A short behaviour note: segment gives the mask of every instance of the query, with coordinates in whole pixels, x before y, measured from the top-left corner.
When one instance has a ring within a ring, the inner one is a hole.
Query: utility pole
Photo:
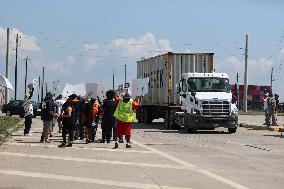
[[[42,74],[42,78],[41,91],[41,100],[43,103],[44,93],[43,95],[44,91],[44,88],[43,90],[44,84],[44,68],[43,66]]]
[[[7,40],[6,55],[6,75],[5,75],[8,80],[9,78],[9,34],[10,30],[11,29],[7,28]],[[6,105],[9,101],[9,90],[6,86],[5,91],[5,103]]]
[[[113,81],[113,91],[114,89],[114,83],[115,79],[114,72],[114,68],[113,70],[113,79],[112,77]]]
[[[25,88],[25,93],[26,95],[27,82],[28,68],[28,60],[30,60],[28,57],[28,55],[25,60],[25,86],[24,84]]]
[[[48,89],[48,83],[46,81],[45,85],[46,83],[46,90],[45,97],[47,95]]]
[[[246,38],[245,53],[245,66],[244,81],[244,98],[243,100],[244,112],[247,112],[247,97],[248,93],[247,95],[248,91],[248,60],[247,62],[248,56],[248,34],[246,34]]]
[[[38,81],[39,81],[38,92],[38,103],[40,103],[40,90],[41,84],[40,75]]]
[[[124,65],[125,69],[125,84],[127,80],[126,79],[126,75],[127,65]]]
[[[15,72],[15,101],[17,98],[17,66],[18,62],[17,64],[18,52],[18,39],[19,37],[17,33],[16,38],[16,57]]]
[[[275,81],[275,79],[273,79],[273,72],[274,68],[272,66],[270,79],[271,81],[271,86],[270,84],[271,88],[271,93],[273,90],[272,91],[273,81]]]
[[[237,74],[236,76],[237,80],[237,97],[238,107],[238,111],[239,109],[239,103],[240,105],[239,98],[239,77],[240,77],[238,73]]]

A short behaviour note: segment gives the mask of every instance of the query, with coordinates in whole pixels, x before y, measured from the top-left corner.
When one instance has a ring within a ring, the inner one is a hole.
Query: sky
[[[227,72],[233,85],[236,81],[236,73],[240,75],[239,82],[243,85],[244,71],[244,58],[245,34],[249,35],[248,65],[249,85],[270,85],[270,74],[273,66],[274,74],[273,90],[280,95],[280,99],[284,100],[283,74],[284,48],[284,2],[280,0],[177,0],[63,0],[0,0],[0,74],[5,75],[6,39],[6,31],[8,27],[12,29],[10,35],[10,46],[9,79],[14,86],[15,52],[15,42],[16,34],[21,35],[18,53],[18,99],[23,98],[24,90],[24,81],[25,59],[28,55],[28,83],[41,75],[42,67],[45,67],[45,78],[50,89],[53,81],[60,81],[61,90],[66,83],[75,84],[85,82],[103,82],[106,88],[112,88],[112,73],[115,72],[115,87],[124,81],[124,65],[127,65],[127,80],[130,81],[136,78],[136,61],[169,51],[174,52],[214,52],[214,63],[216,72]]]

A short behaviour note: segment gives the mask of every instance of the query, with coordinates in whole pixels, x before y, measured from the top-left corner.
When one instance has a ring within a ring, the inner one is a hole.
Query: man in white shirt
[[[265,96],[263,100],[263,108],[265,115],[265,123],[262,125],[270,125],[269,115],[269,111],[267,99],[268,97],[268,93],[265,93]]]

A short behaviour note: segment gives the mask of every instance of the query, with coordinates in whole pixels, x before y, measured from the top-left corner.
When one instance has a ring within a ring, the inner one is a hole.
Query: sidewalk
[[[278,119],[277,124],[278,122],[279,127],[275,126],[270,127],[266,127],[266,125],[263,125],[264,121],[264,115],[239,115],[239,125],[240,127],[251,128],[255,130],[266,130],[277,131],[280,129],[278,128],[283,128],[284,122],[284,118],[283,116],[279,116]]]

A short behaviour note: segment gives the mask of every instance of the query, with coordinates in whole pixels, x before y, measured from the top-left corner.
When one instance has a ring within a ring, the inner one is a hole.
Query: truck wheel
[[[229,133],[235,133],[237,129],[238,128],[228,128]]]
[[[169,120],[169,129],[174,130],[179,130],[180,128],[175,122],[175,111],[171,111],[170,113]]]
[[[195,120],[191,117],[187,117],[188,124],[187,125],[187,132],[192,134],[196,132],[197,132],[197,126]]]
[[[152,123],[153,119],[152,118],[151,111],[147,110],[148,109],[144,109],[143,113],[144,117],[144,122],[145,124],[149,124]]]
[[[169,113],[168,110],[165,114],[164,122],[166,129],[170,129],[169,117]]]
[[[192,128],[188,126],[187,128],[187,132],[191,134],[193,134],[195,130]]]
[[[6,116],[12,116],[11,112],[9,111],[7,111],[6,114]]]

